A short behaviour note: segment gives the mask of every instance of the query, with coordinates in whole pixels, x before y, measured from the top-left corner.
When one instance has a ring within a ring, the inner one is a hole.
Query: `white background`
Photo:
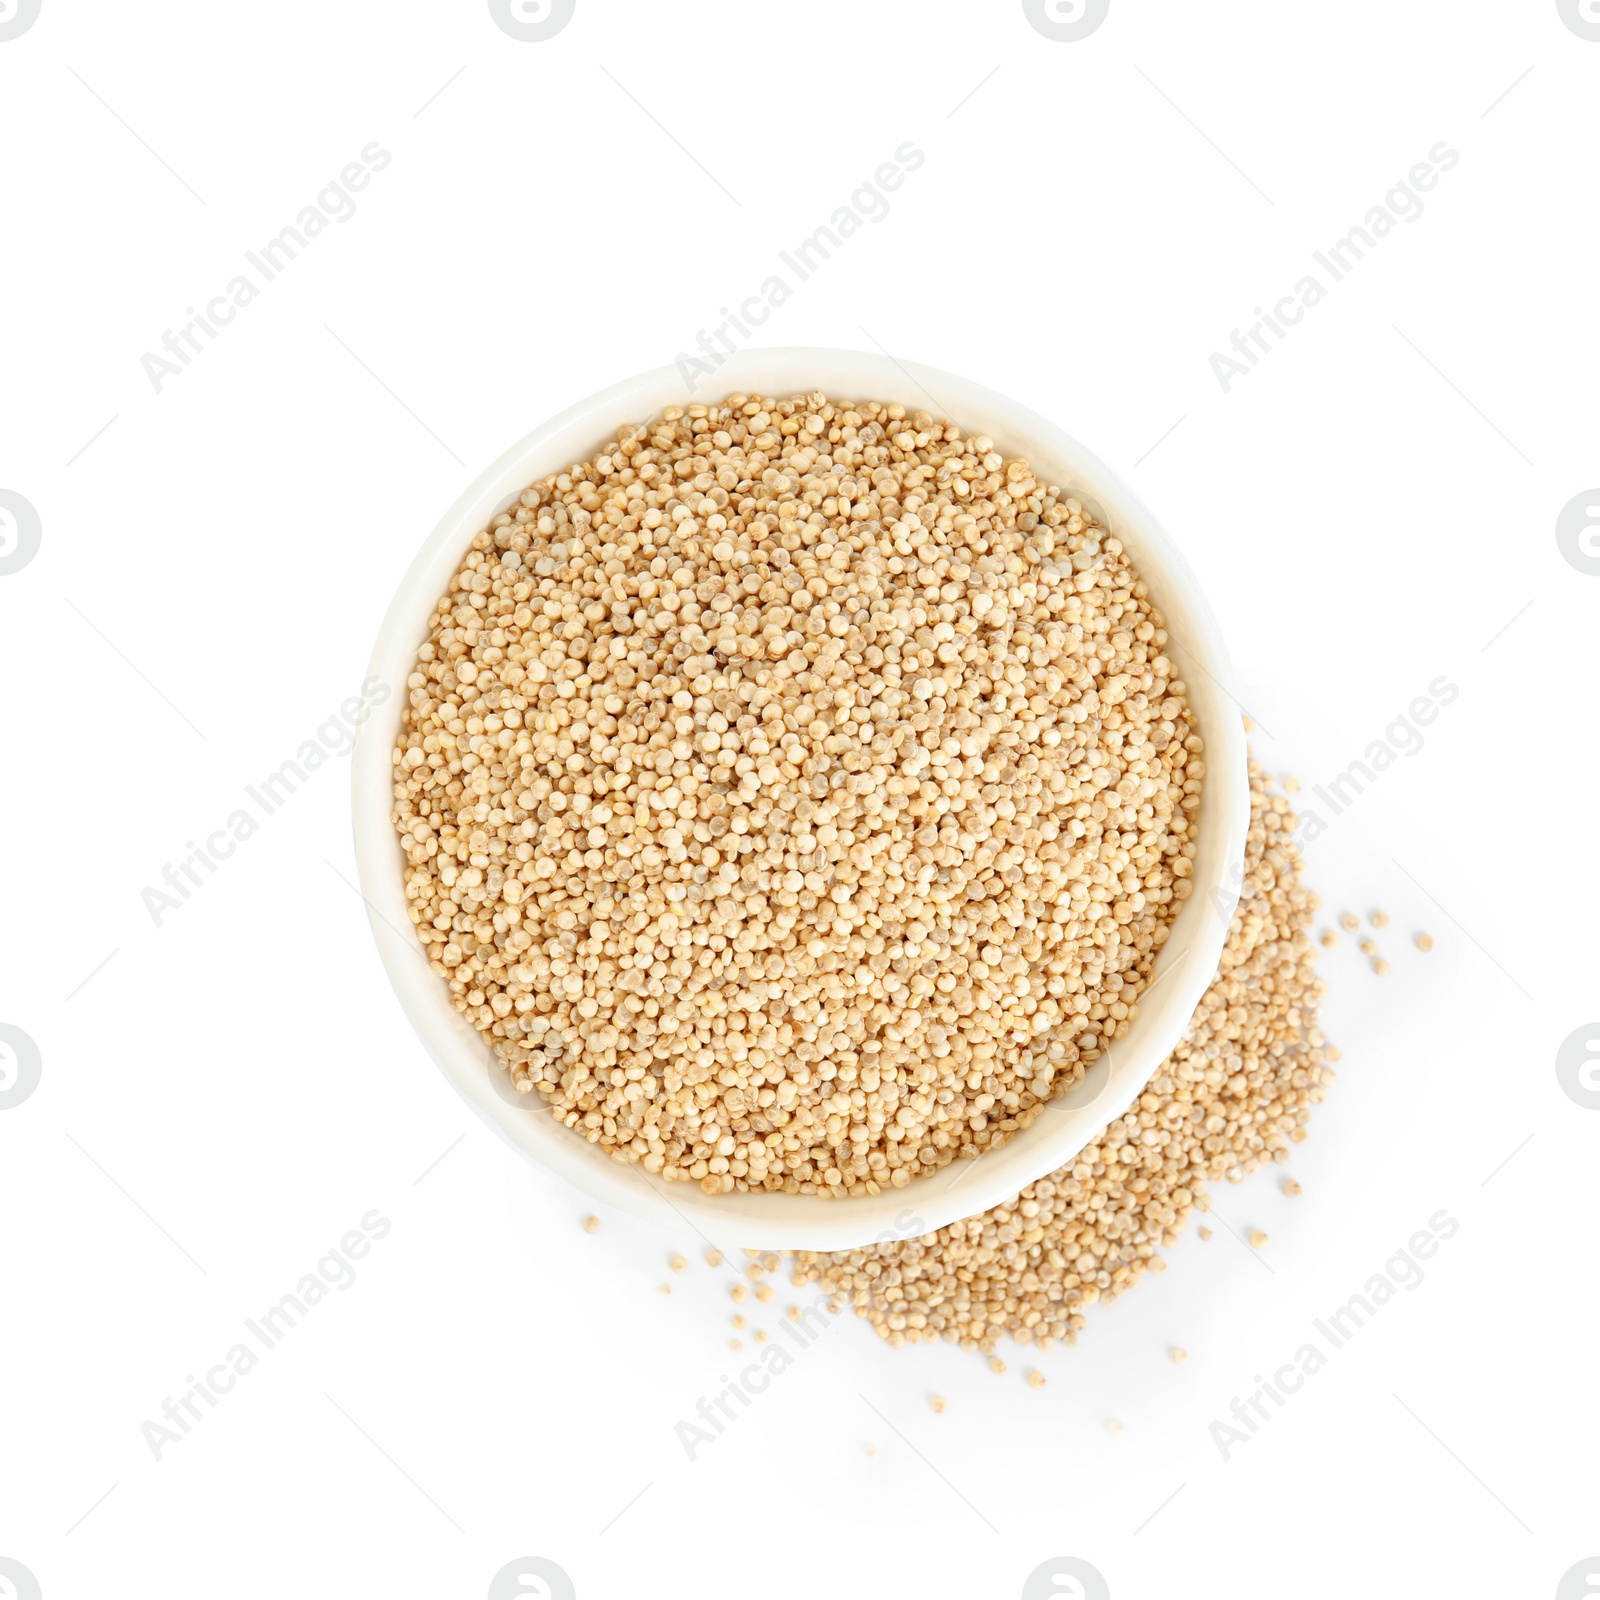
[[[1,484],[38,508],[42,550],[0,583],[6,885],[0,1019],[37,1041],[43,1081],[0,1121],[0,1556],[25,1564],[46,1596],[485,1594],[496,1570],[523,1554],[558,1562],[579,1595],[1015,1594],[1049,1557],[1091,1561],[1115,1598],[1554,1593],[1568,1567],[1596,1554],[1593,1184],[1600,1117],[1560,1091],[1557,1046],[1595,1016],[1593,642],[1600,582],[1562,559],[1553,530],[1562,505],[1599,482],[1594,205],[1600,48],[1564,25],[1556,5],[1121,1],[1086,41],[1049,42],[1017,5],[583,1],[559,38],[519,44],[478,4],[45,4],[36,25],[0,48]],[[1291,1165],[1305,1195],[1284,1199],[1274,1169],[1216,1197],[1223,1221],[1272,1236],[1259,1258],[1220,1227],[1046,1358],[1012,1350],[1005,1377],[949,1346],[892,1352],[847,1314],[693,1463],[673,1430],[734,1366],[727,1276],[702,1264],[703,1242],[612,1214],[588,1237],[585,1197],[501,1147],[446,1087],[400,1016],[351,887],[347,761],[331,761],[160,928],[140,896],[354,693],[392,589],[440,512],[490,459],[553,412],[619,377],[673,360],[908,139],[927,163],[763,329],[764,342],[880,348],[984,381],[1051,417],[1122,471],[1178,538],[1218,610],[1266,762],[1326,784],[1442,673],[1460,697],[1307,852],[1326,911],[1388,909],[1383,979],[1346,942],[1323,961],[1342,1078]],[[1427,1269],[1227,1462],[1207,1430],[1442,1207],[1461,1224]],[[374,1207],[393,1227],[335,1292],[158,1463],[140,1429]],[[1460,164],[1228,395],[1207,363],[1442,139]],[[140,362],[374,139],[393,160],[333,225],[158,394]]]

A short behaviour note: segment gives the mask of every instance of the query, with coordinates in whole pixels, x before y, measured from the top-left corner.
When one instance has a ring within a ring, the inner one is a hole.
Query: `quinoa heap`
[[[1127,1027],[1189,882],[1204,763],[1183,685],[1165,653],[1164,620],[1120,545],[1081,506],[981,437],[895,404],[834,402],[818,392],[781,400],[739,395],[620,429],[592,460],[533,484],[477,538],[429,621],[395,752],[395,822],[405,850],[411,916],[432,965],[523,1090],[616,1158],[711,1191],[872,1194],[1004,1142]]]
[[[1287,799],[1270,794],[1266,777],[1251,761],[1252,813],[1241,896],[1215,978],[1180,1042],[1131,1109],[1071,1162],[1026,1188],[1012,1201],[918,1239],[833,1254],[797,1252],[794,1283],[817,1282],[868,1320],[894,1346],[938,1338],[990,1353],[1002,1335],[1047,1348],[1060,1338],[1074,1344],[1088,1305],[1113,1299],[1164,1263],[1155,1248],[1175,1243],[1211,1179],[1237,1180],[1267,1161],[1287,1162],[1290,1144],[1304,1140],[1310,1107],[1322,1100],[1338,1056],[1317,1027],[1317,1003],[1326,986],[1314,976],[1314,950],[1307,931],[1318,901],[1300,882],[1301,861]]]

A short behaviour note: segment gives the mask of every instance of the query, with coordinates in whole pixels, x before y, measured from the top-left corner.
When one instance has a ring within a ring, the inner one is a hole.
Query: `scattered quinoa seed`
[[[932,1409],[936,1414],[942,1414],[946,1408],[946,1400],[941,1396],[936,1394],[931,1396],[929,1402]]]
[[[720,1266],[724,1259],[721,1251],[712,1247],[705,1252],[705,1261],[713,1268]]]
[[[1258,1249],[1262,1248],[1267,1244],[1269,1236],[1263,1230],[1252,1230],[1249,1236],[1249,1242],[1252,1247]]]
[[[1047,1381],[1045,1375],[1036,1369],[1029,1369],[1026,1375],[1026,1380],[1029,1386],[1036,1389],[1044,1387]]]
[[[1184,1349],[1180,1347],[1174,1347],[1170,1352],[1170,1357],[1174,1364],[1181,1365],[1187,1361],[1188,1357],[1188,1352]]]
[[[1434,940],[1430,934],[1423,932],[1415,935],[1415,944],[1417,949],[1423,952],[1429,952],[1434,946]]]
[[[767,1343],[769,1335],[764,1329],[759,1329],[754,1332],[754,1339],[757,1344]]]
[[[681,1255],[674,1255],[669,1262],[669,1266],[672,1271],[679,1272],[685,1270],[687,1263],[686,1258]]]
[[[762,1303],[770,1303],[774,1298],[775,1291],[770,1284],[762,1283],[755,1288],[755,1295],[757,1300]]]
[[[601,1226],[600,1219],[594,1215],[587,1215],[582,1222],[582,1227],[585,1232],[592,1234],[597,1232]]]
[[[668,1183],[694,1182],[704,1191],[873,1196],[1007,1142],[1127,1031],[1192,879],[1206,756],[1160,612],[1119,539],[1022,460],[926,411],[814,392],[675,407],[615,431],[587,460],[536,481],[477,534],[433,610],[406,685],[392,784],[410,918],[432,969],[512,1079],[578,1137]]]
[[[1335,1051],[1319,1028],[1317,1013],[1323,987],[1315,973],[1314,897],[1303,885],[1293,815],[1276,810],[1265,775],[1251,762],[1251,821],[1246,841],[1242,892],[1215,976],[1181,1041],[1130,1108],[1071,1161],[984,1213],[909,1240],[835,1253],[797,1252],[795,1279],[816,1283],[858,1312],[891,1347],[941,1340],[990,1356],[1005,1337],[1034,1348],[1076,1341],[1093,1307],[1124,1294],[1181,1237],[1193,1210],[1208,1210],[1207,1185],[1285,1158],[1305,1138],[1310,1115],[1334,1080]]]
[[[731,1319],[731,1323],[735,1328],[742,1329],[747,1326],[747,1319],[741,1314],[734,1314]]]
[[[736,1302],[743,1302],[749,1298],[749,1291],[745,1284],[741,1282],[733,1284],[730,1290],[730,1296]]]
[[[1340,916],[1340,926],[1351,933],[1360,927],[1359,919],[1355,914],[1346,912]]]
[[[1302,1192],[1302,1186],[1298,1181],[1292,1178],[1286,1178],[1282,1184],[1282,1192],[1289,1197],[1298,1197]]]
[[[1336,948],[1340,940],[1337,933],[1330,929],[1322,932],[1320,936],[1320,943],[1324,948],[1329,949]]]
[[[1107,1432],[1113,1437],[1119,1437],[1124,1431],[1124,1425],[1120,1420],[1114,1419],[1109,1419],[1106,1424]]]
[[[1368,938],[1360,941],[1359,948],[1362,954],[1372,957],[1377,955],[1379,948],[1374,940]]]
[[[1387,974],[1390,969],[1389,963],[1383,959],[1377,959],[1372,962],[1372,969],[1374,973],[1381,976]]]
[[[743,1346],[741,1341],[737,1338],[732,1338],[729,1342],[729,1349],[736,1352],[742,1350]]]
[[[1389,920],[1388,914],[1383,909],[1374,909],[1370,914],[1369,919],[1372,927],[1380,930],[1388,926]]]

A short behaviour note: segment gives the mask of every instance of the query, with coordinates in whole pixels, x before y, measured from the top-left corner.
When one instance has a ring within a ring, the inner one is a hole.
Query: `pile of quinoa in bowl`
[[[957,426],[902,406],[809,394],[780,399],[738,394],[620,428],[589,461],[538,480],[478,534],[431,618],[412,673],[394,759],[394,808],[410,915],[430,965],[517,1085],[578,1135],[667,1182],[697,1182],[706,1193],[875,1194],[1006,1142],[1125,1032],[1191,881],[1205,754],[1158,610],[1124,550],[1079,503]]]

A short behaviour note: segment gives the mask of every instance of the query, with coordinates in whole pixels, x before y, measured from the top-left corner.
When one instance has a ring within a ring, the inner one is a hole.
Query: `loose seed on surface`
[[[1421,951],[1426,952],[1431,950],[1434,946],[1434,940],[1430,934],[1423,932],[1415,935],[1415,945]]]
[[[1372,969],[1374,973],[1381,976],[1387,974],[1390,969],[1389,963],[1383,959],[1377,959],[1372,962]]]
[[[1316,978],[1310,927],[1317,903],[1302,883],[1292,815],[1274,811],[1265,776],[1251,763],[1251,819],[1244,855],[1244,884],[1216,975],[1199,1004],[1186,1035],[1131,1108],[1074,1159],[1004,1204],[916,1239],[848,1252],[796,1254],[796,1280],[818,1283],[856,1309],[892,1347],[940,1338],[990,1355],[1002,1338],[1042,1347],[1045,1340],[1075,1342],[1090,1307],[1126,1292],[1181,1235],[1192,1210],[1210,1208],[1205,1185],[1279,1159],[1304,1138],[1310,1114],[1333,1081],[1338,1052],[1325,1040],[1316,1016],[1324,985]]]
[[[1044,1374],[1036,1369],[1030,1369],[1026,1375],[1028,1385],[1033,1388],[1041,1388],[1045,1386],[1047,1380]]]
[[[936,1414],[942,1414],[946,1408],[946,1404],[945,1399],[941,1396],[936,1394],[931,1396],[929,1402],[932,1409]]]
[[[1263,1230],[1253,1230],[1249,1236],[1249,1242],[1253,1248],[1260,1249],[1267,1244],[1269,1236]]]
[[[1382,929],[1389,925],[1389,917],[1383,909],[1374,909],[1370,914],[1370,923],[1374,928]]]
[[[685,1270],[687,1263],[686,1258],[681,1255],[675,1255],[670,1258],[669,1265],[672,1271],[679,1272]]]
[[[589,1215],[582,1220],[582,1227],[585,1232],[592,1234],[597,1232],[601,1225],[600,1220],[597,1216]]]
[[[1282,1192],[1289,1197],[1298,1197],[1302,1192],[1302,1186],[1298,1181],[1292,1178],[1286,1178],[1282,1185]]]
[[[1360,941],[1359,948],[1363,954],[1372,957],[1377,955],[1379,947],[1375,941],[1369,938]]]
[[[1323,931],[1320,937],[1320,942],[1323,947],[1329,949],[1337,947],[1339,940],[1337,933],[1330,929]]]
[[[714,1268],[720,1266],[724,1259],[721,1251],[714,1248],[706,1250],[705,1257],[707,1264]]]
[[[1170,1352],[1170,1357],[1174,1364],[1179,1365],[1186,1363],[1188,1356],[1188,1352],[1184,1349],[1175,1347]]]
[[[1339,921],[1344,930],[1353,932],[1358,929],[1360,925],[1359,919],[1355,914],[1347,912],[1341,915]]]
[[[990,1371],[998,1375],[1004,1374],[1007,1369],[1005,1361],[997,1356],[991,1357],[988,1363]]]

